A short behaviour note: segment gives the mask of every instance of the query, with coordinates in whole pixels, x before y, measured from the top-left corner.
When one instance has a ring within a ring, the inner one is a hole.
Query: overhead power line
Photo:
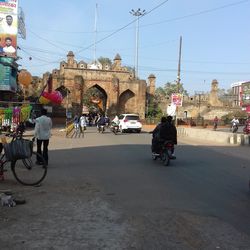
[[[194,70],[196,71],[190,70],[182,70],[182,72],[188,73],[201,74],[205,74],[222,75],[249,75],[250,77],[250,72],[219,72],[203,71],[198,71]],[[143,69],[142,67],[141,71],[150,71],[148,70],[155,72],[177,72],[177,69],[164,69],[150,68],[150,69],[146,67]]]
[[[47,39],[40,36],[34,32],[29,29],[29,33],[30,32],[37,37],[42,40],[45,41],[53,46],[62,50],[65,51],[65,48],[63,48],[53,43]]]
[[[99,40],[94,43],[91,44],[85,48],[82,49],[76,52],[76,54],[78,54],[83,51],[95,45],[96,44],[101,42],[105,40],[124,29],[133,23],[137,21],[137,19],[135,19],[124,26],[120,28],[108,35]],[[158,5],[154,7],[154,8],[147,12],[142,16],[137,17],[139,18],[139,19],[149,14],[155,10],[160,7],[167,2],[169,1],[167,0],[164,1]]]
[[[152,26],[168,22],[176,21],[184,19],[191,17],[192,17],[209,13],[220,10],[226,8],[242,4],[246,2],[249,2],[250,0],[243,0],[241,1],[240,1],[229,4],[224,5],[214,8],[201,11],[186,15],[169,19],[158,22],[153,22],[155,23],[141,25],[141,27],[145,27]]]
[[[175,17],[170,19],[164,20],[157,22],[141,25],[140,24],[140,28],[146,27],[148,26],[152,26],[168,22],[176,21],[184,19],[191,17],[197,16],[209,13],[223,9],[246,3],[247,2],[249,2],[250,0],[242,0],[240,1],[239,1],[228,4],[213,8],[197,12],[191,14],[183,15],[185,16]],[[57,32],[61,33],[78,34],[92,34],[95,32],[93,31],[72,31],[58,30],[54,30],[46,29],[46,32]],[[98,33],[107,33],[114,32],[117,30],[99,30]],[[155,9],[153,9],[149,11],[151,12]],[[165,3],[164,1],[163,3],[159,5],[161,5]],[[132,29],[132,26],[131,28],[128,29]],[[39,28],[40,30],[42,29],[40,28]]]

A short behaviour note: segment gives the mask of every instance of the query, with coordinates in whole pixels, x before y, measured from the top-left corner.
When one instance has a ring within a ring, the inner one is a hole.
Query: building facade
[[[129,71],[127,68],[122,66],[121,62],[121,58],[119,54],[116,55],[112,63],[103,65],[97,61],[92,63],[88,64],[83,61],[77,62],[75,59],[74,53],[70,51],[67,56],[67,61],[61,61],[59,69],[54,69],[52,72],[52,91],[62,86],[66,87],[71,92],[66,99],[65,97],[62,106],[65,108],[72,108],[73,113],[80,113],[83,106],[83,100],[84,96],[91,88],[95,88],[102,93],[102,110],[110,116],[123,113],[138,113],[141,119],[145,118],[146,93],[148,88],[152,93],[155,87],[155,77],[149,76],[149,85],[147,88],[147,84],[145,80],[136,79],[133,72]],[[43,76],[43,83],[45,83],[51,73],[45,73]]]

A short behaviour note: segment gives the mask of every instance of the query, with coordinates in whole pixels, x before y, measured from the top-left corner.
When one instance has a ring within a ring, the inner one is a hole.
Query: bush
[[[245,111],[234,111],[236,112],[231,112],[226,115],[222,116],[221,119],[223,122],[224,120],[224,124],[230,124],[230,123],[233,118],[233,117],[237,117],[239,120],[240,124],[243,124],[246,119],[247,116]]]

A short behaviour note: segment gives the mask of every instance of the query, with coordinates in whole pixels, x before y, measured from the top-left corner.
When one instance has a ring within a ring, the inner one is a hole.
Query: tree
[[[163,99],[170,99],[172,94],[178,92],[177,84],[176,83],[172,83],[168,82],[162,87],[158,87],[155,92],[155,101],[158,103],[162,102]],[[180,84],[179,89],[179,93],[181,93],[185,95],[188,95],[187,91],[183,88],[183,84]]]
[[[178,87],[176,82],[174,83],[172,83],[168,82],[164,85],[163,90],[165,93],[166,98],[168,96],[169,98],[172,94],[173,93],[178,93],[178,92],[182,94],[187,95],[188,95],[187,91],[184,88],[182,83],[179,84],[179,91],[178,91]]]
[[[127,66],[125,66],[129,72],[134,73],[135,72],[135,68],[130,66],[125,65]]]
[[[226,89],[218,89],[218,98],[223,102],[229,102],[229,103],[234,101],[235,99],[235,94],[234,94],[232,89],[224,90]]]
[[[105,98],[103,93],[98,89],[94,87],[89,89],[88,89],[84,95],[83,100],[83,104],[89,108],[91,110],[95,109],[99,109],[98,105],[92,102],[91,99],[94,98],[102,100]]]
[[[153,96],[148,94],[147,97],[147,104],[146,117],[150,118],[154,118],[158,117],[157,118],[161,117],[163,112],[162,111],[159,106],[160,101],[158,100],[158,96],[156,95]]]
[[[98,60],[102,65],[104,67],[106,65],[107,65],[111,66],[112,64],[112,63],[111,59],[104,57],[99,57]]]

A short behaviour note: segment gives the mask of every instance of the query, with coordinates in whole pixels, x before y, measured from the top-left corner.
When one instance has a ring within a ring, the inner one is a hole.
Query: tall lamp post
[[[182,36],[180,36],[179,49],[179,57],[178,64],[177,79],[176,83],[177,85],[177,94],[181,93],[180,92],[180,83],[181,77],[180,79],[181,67],[181,60],[182,44]],[[178,106],[176,106],[176,119],[175,121],[177,127],[178,125]]]
[[[146,12],[145,10],[140,11],[142,10],[139,8],[135,11],[133,8],[130,12],[130,14],[131,14],[136,17],[136,41],[135,58],[135,77],[138,78],[138,50],[139,34],[139,18],[147,13]]]

